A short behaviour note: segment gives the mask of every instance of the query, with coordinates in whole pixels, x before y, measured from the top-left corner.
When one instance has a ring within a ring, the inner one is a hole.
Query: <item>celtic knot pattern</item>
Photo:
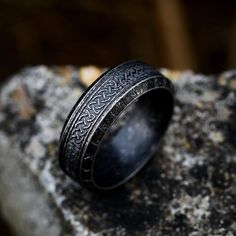
[[[108,72],[100,78],[97,82],[82,99],[72,113],[68,121],[61,137],[60,148],[60,162],[63,169],[74,179],[78,179],[78,169],[77,171],[78,164],[81,160],[80,154],[87,148],[89,141],[87,138],[95,125],[99,117],[101,117],[108,107],[130,88],[141,81],[145,78],[159,75],[157,71],[152,68],[152,67],[141,62],[128,62]],[[91,161],[91,157],[86,157],[86,159]],[[86,172],[89,171],[84,168],[82,169]]]

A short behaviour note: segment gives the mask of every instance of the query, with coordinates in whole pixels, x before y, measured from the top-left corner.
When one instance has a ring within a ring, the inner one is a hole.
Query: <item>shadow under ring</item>
[[[122,64],[108,71],[99,77],[86,91],[73,108],[66,121],[62,131],[60,140],[59,157],[60,167],[71,177],[87,188],[98,189],[111,189],[119,186],[124,183],[132,177],[153,157],[157,150],[160,140],[167,128],[172,116],[174,104],[174,89],[172,83],[154,68],[140,61],[130,61]]]

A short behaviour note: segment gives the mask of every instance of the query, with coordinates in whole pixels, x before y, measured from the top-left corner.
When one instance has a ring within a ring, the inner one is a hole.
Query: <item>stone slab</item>
[[[230,236],[236,234],[236,99],[236,71],[229,71],[216,76],[206,76],[189,71],[181,72],[175,72],[163,69],[162,72],[174,82],[177,91],[175,113],[169,129],[161,143],[159,150],[155,157],[138,176],[121,188],[115,191],[104,193],[94,193],[82,188],[63,174],[58,165],[57,153],[59,135],[64,121],[71,108],[87,86],[102,70],[96,67],[80,68],[71,66],[57,67],[36,66],[22,70],[1,86],[0,95],[0,206],[1,212],[19,235],[120,235],[192,235],[225,235]]]

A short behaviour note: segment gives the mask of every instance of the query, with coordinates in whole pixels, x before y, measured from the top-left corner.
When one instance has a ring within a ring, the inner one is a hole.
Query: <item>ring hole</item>
[[[160,139],[167,128],[169,122],[173,111],[173,97],[169,90],[160,88],[148,92],[140,97],[123,112],[111,127],[99,148],[95,159],[93,171],[93,177],[94,181],[99,188],[112,188],[121,184],[131,177],[154,155],[157,150]]]

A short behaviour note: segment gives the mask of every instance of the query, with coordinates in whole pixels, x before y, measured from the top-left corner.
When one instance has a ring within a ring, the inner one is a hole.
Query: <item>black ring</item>
[[[68,175],[81,184],[89,188],[102,189],[112,189],[122,184],[135,175],[154,154],[156,151],[161,137],[167,128],[172,115],[174,104],[174,88],[171,82],[151,66],[139,61],[131,61],[122,64],[108,71],[101,76],[90,86],[74,106],[65,123],[60,137],[59,160],[60,166]]]

